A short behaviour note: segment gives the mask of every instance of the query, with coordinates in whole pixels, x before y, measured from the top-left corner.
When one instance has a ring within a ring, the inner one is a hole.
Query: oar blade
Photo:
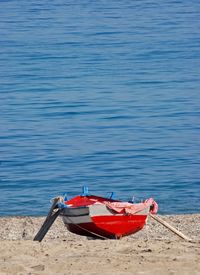
[[[34,238],[34,241],[38,241],[41,242],[47,233],[54,222],[59,215],[60,211],[60,209],[59,209],[50,216],[48,216],[48,217],[45,221],[40,229]]]
[[[63,201],[63,198],[61,197],[57,197],[53,199],[53,202],[48,214],[43,224],[38,232],[34,238],[34,241],[39,241],[40,243],[45,236],[52,225],[60,213],[61,210],[58,208],[57,207],[57,203]]]

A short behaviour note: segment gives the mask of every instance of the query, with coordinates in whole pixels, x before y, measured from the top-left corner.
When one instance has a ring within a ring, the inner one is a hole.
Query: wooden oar
[[[163,225],[177,235],[185,240],[190,241],[192,240],[181,232],[177,230],[177,229],[173,227],[165,221],[159,217],[150,213],[149,214],[151,217],[152,218],[158,222]]]
[[[52,205],[48,214],[43,224],[38,232],[34,238],[34,241],[38,241],[41,242],[54,222],[59,215],[61,210],[60,209],[56,209],[56,206],[59,201],[61,201],[61,198],[59,197],[55,198],[54,199]]]

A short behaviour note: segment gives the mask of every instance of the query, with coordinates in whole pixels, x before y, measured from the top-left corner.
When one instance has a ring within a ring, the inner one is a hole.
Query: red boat
[[[60,215],[62,216],[64,223],[69,231],[81,235],[102,238],[113,238],[118,239],[126,235],[132,234],[142,229],[146,223],[149,213],[156,213],[158,208],[157,203],[151,198],[141,203],[136,203],[124,202],[110,198],[106,198],[92,195],[88,195],[88,193],[84,191],[83,195],[77,196],[71,199],[57,204],[57,206],[60,210]]]
[[[69,200],[65,198],[61,197],[54,198],[51,208],[45,220],[40,229],[34,238],[35,241],[42,241],[42,240],[50,228],[57,217],[61,215],[68,230],[76,234],[98,238],[106,239],[109,238],[113,238],[118,239],[126,235],[129,235],[135,233],[143,228],[147,221],[149,215],[155,220],[169,229],[177,235],[186,240],[191,242],[191,239],[170,225],[159,217],[152,215],[157,213],[158,209],[157,203],[151,198],[140,203],[126,202],[114,200],[112,196],[108,198],[91,195],[89,195],[87,187],[84,186],[82,195],[73,198]]]
[[[125,202],[113,199],[113,195],[109,198],[102,197],[88,194],[88,188],[84,187],[82,195],[77,196],[69,200],[62,197],[58,197],[53,200],[52,206],[41,228],[34,238],[37,241],[41,241],[44,237],[57,217],[62,216],[65,225],[70,232],[81,235],[104,239],[111,238],[118,239],[126,235],[129,235],[135,233],[143,228],[147,221],[148,214],[155,214],[158,209],[158,205],[152,198],[148,199],[141,203]]]

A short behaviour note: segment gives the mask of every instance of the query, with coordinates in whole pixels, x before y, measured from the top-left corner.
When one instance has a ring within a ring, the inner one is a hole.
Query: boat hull
[[[65,208],[62,213],[64,223],[69,231],[76,234],[92,237],[101,238],[113,238],[117,239],[122,237],[128,235],[135,233],[143,228],[147,220],[147,216],[148,208],[134,215],[115,214],[112,210],[107,208],[106,205],[92,205],[85,207],[69,208]]]
[[[132,217],[131,221],[129,218],[127,223],[127,219],[122,219],[118,220],[118,219],[109,218],[109,221],[104,219],[106,218],[104,217],[99,217],[94,219],[94,222],[84,223],[75,224],[69,223],[65,223],[66,226],[69,231],[76,234],[91,237],[99,238],[103,238],[118,239],[124,236],[132,234],[137,232],[143,228],[146,222],[146,216],[138,216]]]

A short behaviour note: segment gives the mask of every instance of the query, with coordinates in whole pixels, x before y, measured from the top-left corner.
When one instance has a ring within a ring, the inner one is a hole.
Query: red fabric
[[[152,214],[156,214],[158,211],[158,205],[153,199],[152,205],[152,209],[150,209],[150,213]]]
[[[134,204],[126,202],[105,202],[105,203],[107,206],[109,208],[120,214],[134,214],[144,210],[145,209],[151,207],[150,211],[151,212],[149,213],[156,214],[158,210],[158,206],[156,202],[151,198],[147,200],[143,203],[140,203]]]

